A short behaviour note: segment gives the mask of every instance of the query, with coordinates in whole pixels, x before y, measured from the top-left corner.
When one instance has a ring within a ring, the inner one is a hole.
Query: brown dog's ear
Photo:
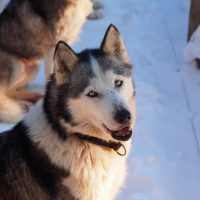
[[[127,52],[122,39],[118,30],[115,26],[111,24],[109,27],[108,27],[103,40],[100,48],[106,53],[112,56],[114,56],[120,59],[121,59],[126,62],[129,62],[129,58],[128,57]]]
[[[61,85],[65,83],[69,82],[70,78],[70,74],[73,68],[77,62],[78,60],[76,53],[63,41],[59,41],[56,46],[54,56],[54,69],[56,81],[57,85]]]

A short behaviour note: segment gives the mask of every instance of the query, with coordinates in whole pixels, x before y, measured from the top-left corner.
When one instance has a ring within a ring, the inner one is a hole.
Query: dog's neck
[[[45,117],[47,121],[50,125],[53,130],[61,139],[65,140],[68,136],[67,131],[70,131],[69,128],[63,127],[62,122],[65,122],[69,124],[70,126],[71,120],[71,116],[69,112],[64,110],[66,108],[62,105],[65,103],[58,100],[59,99],[64,99],[61,97],[57,97],[61,94],[64,94],[58,90],[62,90],[62,88],[57,87],[55,83],[55,79],[54,75],[52,75],[48,84],[47,84],[45,97],[44,98],[41,108],[44,113]]]
[[[82,140],[86,141],[95,145],[98,145],[102,147],[103,148],[109,148],[115,150],[117,154],[121,156],[125,156],[126,154],[126,149],[124,145],[120,142],[110,141],[112,140],[108,141],[104,140],[97,137],[86,135],[79,133],[75,133],[76,136],[81,140]],[[119,150],[121,147],[123,150],[121,153]]]

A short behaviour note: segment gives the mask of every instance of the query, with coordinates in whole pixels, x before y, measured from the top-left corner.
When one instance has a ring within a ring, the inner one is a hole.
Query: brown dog
[[[77,37],[87,17],[92,12],[92,4],[90,0],[21,0],[12,0],[3,11],[0,16],[0,121],[11,122],[15,122],[20,120],[24,113],[29,107],[33,103],[43,96],[40,93],[27,91],[23,88],[36,76],[38,69],[38,63],[41,58],[45,58],[46,72],[46,78],[50,74],[53,56],[54,47],[58,40],[63,40],[71,44]]]

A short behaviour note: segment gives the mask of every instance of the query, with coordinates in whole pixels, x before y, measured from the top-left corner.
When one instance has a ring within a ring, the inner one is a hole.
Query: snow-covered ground
[[[134,64],[134,71],[133,76],[136,82],[137,94],[137,122],[134,132],[132,150],[128,162],[129,167],[127,180],[123,189],[116,199],[121,200],[199,200],[200,198],[200,88],[200,71],[197,70],[194,63],[184,63],[183,58],[183,51],[186,41],[187,26],[188,22],[189,0],[101,0],[106,7],[102,10],[104,18],[98,21],[88,21],[84,27],[82,33],[77,41],[73,46],[76,51],[86,48],[98,47],[108,25],[112,23],[116,25],[120,31],[123,37],[131,59]],[[43,67],[37,79],[33,82],[32,87],[40,87],[44,84],[43,77]],[[0,125],[1,130],[8,129],[8,124]]]

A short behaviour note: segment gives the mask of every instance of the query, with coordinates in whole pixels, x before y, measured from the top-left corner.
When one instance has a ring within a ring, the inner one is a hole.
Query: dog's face
[[[55,75],[57,84],[67,89],[62,90],[66,109],[70,113],[73,123],[73,129],[84,134],[95,135],[100,134],[101,137],[110,138],[111,137],[117,140],[126,141],[131,137],[131,130],[135,121],[135,89],[133,84],[131,71],[132,67],[128,59],[127,53],[119,33],[115,27],[111,25],[108,29],[101,45],[100,49],[83,51],[79,54],[75,54],[65,43],[61,42],[58,43],[55,53]]]

